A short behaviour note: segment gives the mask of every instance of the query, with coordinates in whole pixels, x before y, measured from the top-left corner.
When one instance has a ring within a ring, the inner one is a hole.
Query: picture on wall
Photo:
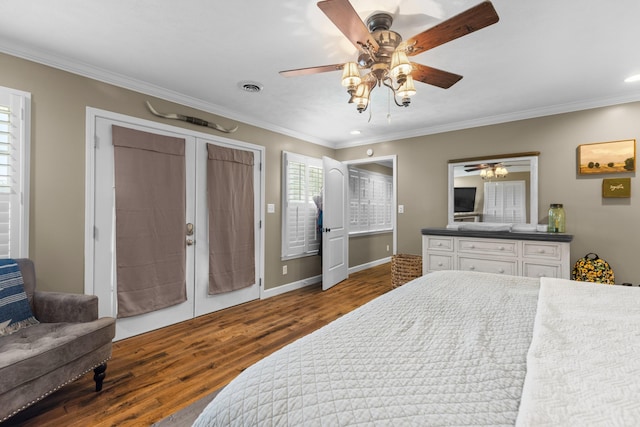
[[[608,142],[578,145],[578,173],[582,175],[602,174],[635,172],[635,149],[636,143],[635,139]]]
[[[607,198],[630,198],[631,194],[631,178],[615,178],[611,179],[604,179],[602,186],[602,197]]]

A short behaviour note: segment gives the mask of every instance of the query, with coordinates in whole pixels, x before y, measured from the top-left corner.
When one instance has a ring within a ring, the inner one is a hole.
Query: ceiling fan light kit
[[[392,92],[394,101],[397,106],[406,107],[410,105],[411,97],[417,93],[413,81],[417,81],[447,89],[460,80],[462,76],[412,62],[408,58],[445,43],[498,22],[499,18],[490,1],[486,1],[430,28],[404,42],[400,34],[390,30],[393,20],[392,15],[385,12],[373,13],[364,24],[348,0],[324,0],[316,4],[333,23],[351,42],[359,51],[357,61],[340,64],[281,71],[280,74],[286,77],[299,76],[337,70],[342,70],[341,85],[347,88],[350,103],[354,103],[358,112],[363,113],[369,106],[372,92],[375,87],[385,86]],[[370,70],[362,76],[361,70]]]

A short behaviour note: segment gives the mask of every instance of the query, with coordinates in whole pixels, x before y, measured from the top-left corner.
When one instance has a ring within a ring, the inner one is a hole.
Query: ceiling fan
[[[490,1],[485,1],[412,37],[403,42],[401,35],[390,29],[393,19],[391,13],[379,12],[368,17],[365,24],[348,0],[324,0],[316,4],[333,23],[359,50],[357,61],[353,62],[281,71],[280,74],[286,77],[299,76],[332,71],[342,70],[342,85],[346,87],[350,96],[349,103],[355,103],[360,113],[366,110],[369,104],[371,92],[375,86],[386,86],[392,91],[396,105],[407,107],[410,103],[410,97],[415,94],[414,80],[447,89],[460,80],[463,76],[409,61],[407,56],[413,56],[498,22],[499,18]],[[360,70],[369,70],[364,76],[360,76]],[[397,97],[401,99],[399,103]]]

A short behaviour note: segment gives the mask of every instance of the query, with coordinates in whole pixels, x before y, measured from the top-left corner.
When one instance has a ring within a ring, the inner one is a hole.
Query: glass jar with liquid
[[[565,233],[565,212],[562,204],[551,204],[549,209],[548,216],[548,232],[559,233]]]

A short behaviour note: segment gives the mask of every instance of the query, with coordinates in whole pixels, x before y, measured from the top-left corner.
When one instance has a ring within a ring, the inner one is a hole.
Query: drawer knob
[[[504,251],[506,249],[502,246],[500,246],[499,249],[500,251]]]
[[[471,244],[470,247],[472,249],[476,248],[475,247],[475,245]]]
[[[545,250],[543,249],[539,249],[539,251],[537,252],[541,253],[545,253]]]
[[[437,242],[436,245],[437,246],[442,246],[442,243],[441,242]]]
[[[444,266],[443,265],[442,261],[441,263],[440,261],[437,265],[440,267]]]
[[[499,273],[502,274],[504,273],[504,269],[502,267],[500,270],[499,268]]]
[[[474,266],[470,266],[469,269],[470,270],[472,271],[476,269],[475,268]]]

